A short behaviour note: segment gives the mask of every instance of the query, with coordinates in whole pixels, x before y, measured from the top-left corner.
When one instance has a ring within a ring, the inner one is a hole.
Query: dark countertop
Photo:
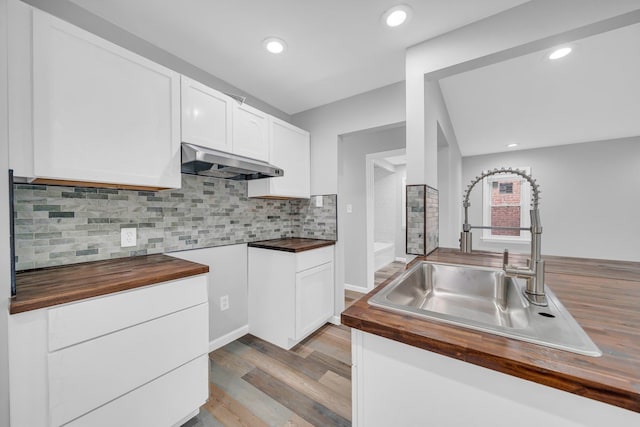
[[[160,254],[83,263],[18,272],[16,276],[17,296],[10,301],[10,313],[14,314],[80,300],[171,280],[179,279],[209,272],[208,266]]]
[[[282,239],[277,239],[254,242],[248,244],[249,247],[253,247],[267,249],[296,253],[333,245],[336,243],[332,240],[313,239],[305,238],[280,238]]]
[[[367,302],[370,296],[380,291],[393,277],[356,302],[342,313],[342,322],[347,326],[528,380],[634,411],[640,413],[640,263],[545,256],[546,264],[546,283],[604,354],[598,358],[585,356],[429,320],[417,318],[370,306]],[[502,254],[477,251],[472,254],[462,254],[456,249],[440,249],[418,260],[497,267],[502,268]],[[524,256],[511,255],[512,263],[523,265]]]

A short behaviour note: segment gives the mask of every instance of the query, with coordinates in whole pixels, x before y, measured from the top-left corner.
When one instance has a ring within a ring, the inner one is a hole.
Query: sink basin
[[[549,306],[543,307],[530,304],[523,295],[525,285],[522,280],[506,276],[502,270],[480,267],[438,263],[424,261],[417,264],[386,286],[368,301],[371,305],[468,328],[585,355],[597,357],[603,354],[547,286],[546,291]]]

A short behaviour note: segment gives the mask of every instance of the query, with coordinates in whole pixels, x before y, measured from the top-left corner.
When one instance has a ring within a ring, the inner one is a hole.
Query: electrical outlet
[[[131,247],[136,246],[137,243],[136,228],[122,228],[121,231],[121,247]]]
[[[323,207],[323,196],[321,195],[317,195],[319,196],[315,196],[315,206],[318,207]]]
[[[220,297],[220,310],[223,311],[229,309],[229,296],[227,295],[225,295]]]
[[[353,212],[353,208],[352,204],[347,204],[346,207],[346,213],[350,214],[351,213]]]

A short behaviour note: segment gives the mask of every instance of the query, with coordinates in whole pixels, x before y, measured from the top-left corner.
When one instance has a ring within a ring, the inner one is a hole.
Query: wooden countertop
[[[299,238],[284,238],[280,239],[276,239],[254,242],[248,244],[249,247],[253,247],[267,249],[283,251],[296,253],[328,246],[334,245],[336,241],[330,240]]]
[[[400,314],[371,306],[367,302],[368,298],[382,289],[393,277],[356,302],[342,313],[342,324],[370,333],[528,380],[634,411],[640,413],[640,263],[545,256],[546,264],[546,283],[604,354],[598,358],[585,356],[442,323]],[[430,261],[478,265],[502,268],[502,254],[477,251],[472,254],[462,254],[456,249],[440,248],[425,258]],[[521,265],[526,257],[511,254],[510,262]]]
[[[183,278],[209,272],[208,266],[160,254],[83,263],[18,272],[16,276],[16,297],[11,300],[9,313],[14,314],[121,291],[171,280]]]

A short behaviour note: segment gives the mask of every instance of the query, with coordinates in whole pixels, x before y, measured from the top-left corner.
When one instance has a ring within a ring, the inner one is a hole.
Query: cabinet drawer
[[[208,356],[202,356],[171,372],[71,422],[66,426],[73,427],[151,426],[172,426],[205,403],[208,397]]]
[[[206,275],[199,275],[115,294],[53,308],[48,310],[49,348],[50,352],[122,329],[190,307],[207,302],[207,280]]]
[[[52,425],[58,426],[74,419],[182,365],[208,352],[208,304],[204,303],[133,327],[48,354],[49,384],[49,406]]]
[[[328,246],[322,248],[310,250],[302,252],[296,254],[296,273],[328,262],[333,262],[333,246]]]

